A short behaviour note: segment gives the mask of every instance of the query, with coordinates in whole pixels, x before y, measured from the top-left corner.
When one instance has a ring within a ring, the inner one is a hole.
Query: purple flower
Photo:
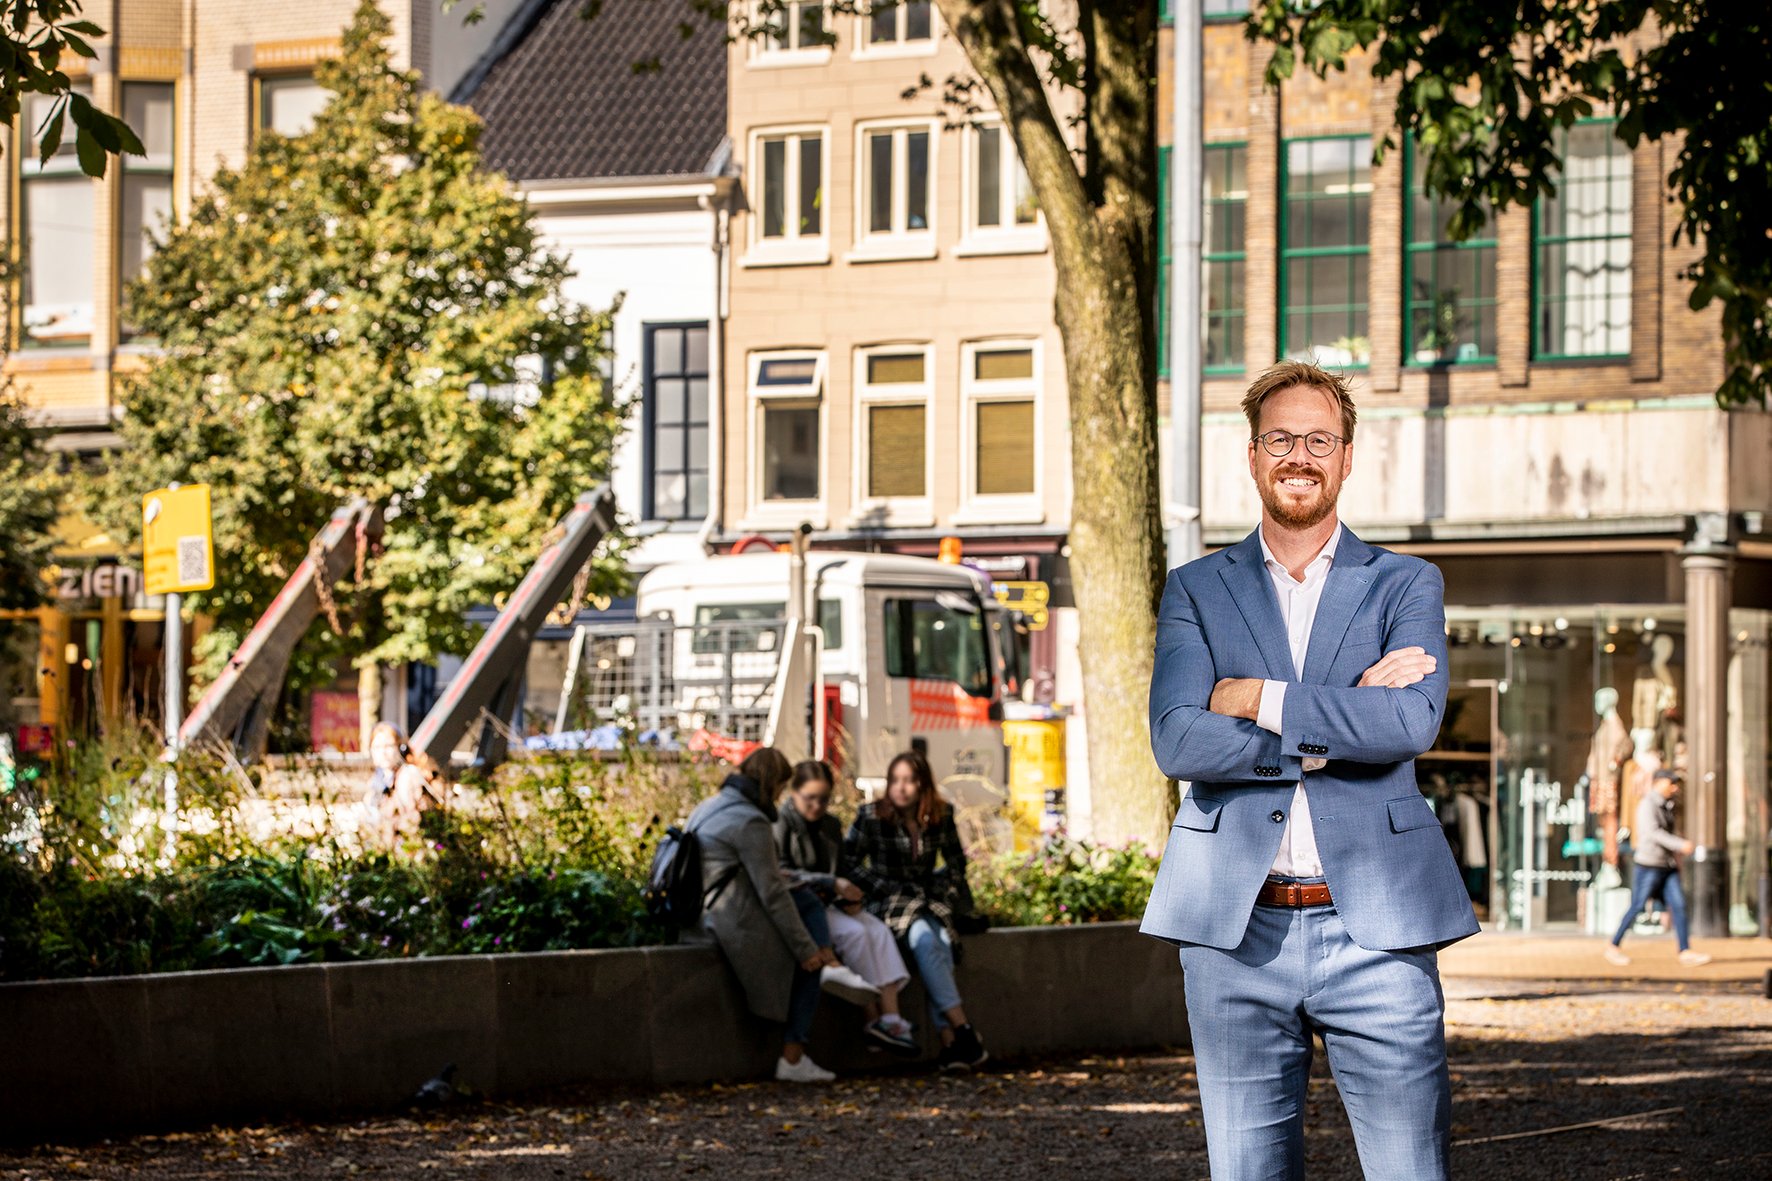
[[[465,918],[461,925],[464,930],[470,929],[473,923],[473,917]]]
[[[499,946],[502,942],[502,937],[496,935],[494,941],[494,946]]]

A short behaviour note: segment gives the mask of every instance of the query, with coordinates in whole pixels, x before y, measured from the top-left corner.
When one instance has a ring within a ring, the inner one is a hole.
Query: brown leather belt
[[[1313,907],[1331,904],[1332,899],[1329,887],[1324,883],[1306,884],[1265,881],[1258,893],[1257,903],[1261,905],[1295,908]]]

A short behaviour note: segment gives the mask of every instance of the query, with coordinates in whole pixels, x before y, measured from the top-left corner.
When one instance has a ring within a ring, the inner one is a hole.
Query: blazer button
[[[1275,823],[1282,823],[1285,819],[1285,813],[1277,809],[1270,814],[1270,820]]]

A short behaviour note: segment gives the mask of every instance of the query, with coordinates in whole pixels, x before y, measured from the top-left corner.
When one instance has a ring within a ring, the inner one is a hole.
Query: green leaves
[[[334,593],[342,636],[318,627],[297,656],[297,669],[330,679],[339,658],[395,663],[467,651],[475,637],[463,614],[515,586],[552,525],[580,493],[605,479],[623,413],[596,377],[608,315],[576,305],[563,294],[569,268],[542,248],[526,208],[503,179],[480,170],[477,118],[422,91],[414,75],[391,67],[386,49],[387,17],[365,2],[320,81],[336,94],[306,136],[261,136],[239,170],[221,170],[127,292],[129,320],[165,350],[153,368],[132,378],[125,392],[124,448],[91,503],[119,537],[134,536],[140,494],[165,479],[206,480],[214,487],[218,583],[199,600],[222,638],[204,657],[218,663],[276,593],[334,507],[359,494],[382,506],[389,520],[379,554],[364,554],[361,576]],[[507,393],[547,361],[552,375],[527,406]],[[600,562],[595,587],[613,591],[620,567],[613,557]]]
[[[1764,81],[1764,63],[1772,52],[1772,15],[1758,7],[1707,0],[1470,0],[1426,6],[1400,0],[1324,0],[1300,11],[1293,0],[1262,0],[1252,11],[1247,35],[1275,46],[1263,76],[1273,86],[1291,76],[1299,57],[1318,76],[1343,65],[1353,48],[1371,51],[1374,77],[1399,79],[1395,126],[1422,144],[1429,189],[1460,204],[1453,232],[1473,231],[1481,225],[1481,206],[1526,207],[1553,190],[1561,165],[1554,148],[1557,130],[1602,113],[1614,116],[1625,144],[1662,143],[1673,162],[1665,188],[1681,209],[1673,241],[1697,245],[1702,254],[1687,272],[1694,311],[1721,302],[1726,374],[1717,394],[1721,403],[1767,402],[1772,385],[1772,96]]]
[[[39,163],[46,163],[61,147],[67,117],[71,111],[76,128],[76,153],[83,173],[102,178],[109,155],[144,153],[138,138],[122,120],[94,107],[88,98],[73,91],[73,80],[60,68],[63,51],[91,61],[99,55],[89,40],[104,37],[105,30],[89,20],[75,19],[82,9],[79,0],[0,0],[0,12],[11,31],[4,53],[0,53],[0,117],[11,118],[19,112],[24,94],[54,95],[59,99],[37,130]]]

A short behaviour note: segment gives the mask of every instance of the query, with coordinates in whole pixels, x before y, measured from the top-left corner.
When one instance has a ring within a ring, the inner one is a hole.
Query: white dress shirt
[[[1303,580],[1295,579],[1270,550],[1264,534],[1258,529],[1261,551],[1275,590],[1281,618],[1285,626],[1296,677],[1302,677],[1314,621],[1343,527],[1338,525],[1320,552],[1306,565]],[[1277,876],[1307,878],[1322,876],[1322,868],[1302,776],[1295,788],[1285,832],[1270,873]],[[1280,735],[1287,681],[1267,680],[1263,683],[1257,720],[1259,727]],[[1304,757],[1301,771],[1308,773],[1327,765],[1323,758]]]

